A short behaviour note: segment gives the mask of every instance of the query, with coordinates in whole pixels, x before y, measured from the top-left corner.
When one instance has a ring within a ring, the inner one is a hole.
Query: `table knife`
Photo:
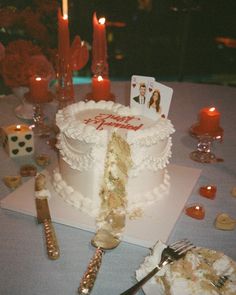
[[[35,201],[36,205],[37,215],[38,222],[43,224],[45,236],[48,258],[54,260],[58,259],[60,255],[60,252],[55,232],[51,219],[48,203],[47,196],[43,197],[42,198],[42,194],[46,194],[47,190],[43,187],[40,191],[38,183],[40,182],[42,185],[42,181],[46,179],[44,175],[43,174],[39,174],[35,179]]]

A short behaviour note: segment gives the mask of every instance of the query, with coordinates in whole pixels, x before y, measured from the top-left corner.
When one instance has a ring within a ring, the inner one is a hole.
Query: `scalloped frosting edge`
[[[62,199],[66,202],[72,206],[93,217],[97,217],[99,210],[97,204],[94,204],[91,199],[87,198],[81,193],[75,190],[64,181],[58,169],[53,170],[52,184],[55,190]],[[133,200],[130,200],[129,193],[127,198],[128,202],[126,212],[130,217],[135,216],[137,211],[142,211],[148,206],[161,199],[169,193],[170,185],[170,177],[166,168],[164,174],[164,178],[163,183],[149,191],[136,196],[132,196]]]
[[[81,122],[74,118],[74,114],[83,111],[93,109],[98,109],[105,110],[113,112],[118,115],[123,116],[139,116],[140,114],[136,109],[128,106],[124,106],[118,103],[102,101],[96,102],[92,101],[86,102],[81,101],[74,104],[70,105],[63,109],[58,111],[56,115],[56,123],[60,130],[63,133],[70,138],[84,140],[88,143],[101,143],[101,141],[105,141],[107,137],[108,130],[100,130],[99,133],[95,127]],[[143,129],[135,131],[131,130],[127,130],[127,142],[130,144],[134,143],[138,143],[144,145],[149,145],[157,142],[157,140],[167,137],[175,131],[175,130],[172,124],[168,119],[161,118],[153,122],[155,122],[153,126]]]

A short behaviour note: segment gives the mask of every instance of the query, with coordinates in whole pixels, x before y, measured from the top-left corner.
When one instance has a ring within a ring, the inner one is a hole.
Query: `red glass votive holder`
[[[198,115],[198,122],[192,126],[191,127],[190,131],[192,135],[197,136],[202,136],[207,135],[211,137],[213,138],[211,139],[222,139],[224,130],[220,127],[220,115],[221,115],[218,110],[214,107],[206,107],[202,109],[201,109]]]
[[[48,84],[49,82],[47,78],[37,77],[31,77],[30,80],[29,89],[30,87],[30,94],[32,101],[36,103],[40,103],[47,102],[48,100]]]
[[[216,108],[214,107],[210,107],[212,108],[204,108],[200,110],[199,117],[199,128],[201,129],[202,133],[209,133],[214,132],[218,130],[220,126],[219,127],[220,121],[220,114]]]
[[[190,217],[196,219],[200,220],[204,219],[205,215],[205,210],[203,206],[199,204],[192,204],[188,206],[185,209],[185,214]]]
[[[33,104],[48,103],[52,101],[54,97],[54,94],[49,90],[48,86],[49,82],[48,78],[42,77],[34,76],[30,78],[29,83],[29,92],[25,93],[25,95],[24,95],[27,101]]]
[[[215,199],[217,189],[216,186],[208,185],[206,186],[204,186],[200,187],[199,191],[200,195],[206,198],[211,199]]]
[[[110,84],[110,80],[108,78],[104,78],[101,76],[97,76],[99,77],[93,77],[92,80],[92,93],[95,101],[104,100],[110,100],[111,96],[110,88],[111,88]]]

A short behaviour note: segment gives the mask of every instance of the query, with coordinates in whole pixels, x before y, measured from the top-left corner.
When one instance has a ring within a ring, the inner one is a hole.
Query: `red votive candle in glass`
[[[199,191],[200,195],[209,199],[213,199],[215,198],[217,189],[216,186],[208,185],[209,186],[204,186],[200,187]]]
[[[185,214],[195,219],[200,219],[198,220],[204,219],[205,215],[205,211],[203,206],[198,204],[193,204],[185,208]]]
[[[108,78],[104,78],[101,76],[97,76],[99,77],[93,77],[92,80],[92,92],[93,98],[95,101],[100,100],[110,100],[111,96],[110,87],[110,81]]]
[[[48,79],[40,77],[31,77],[30,79],[29,88],[30,92],[29,99],[30,100],[35,103],[43,103],[48,101]]]
[[[199,130],[203,133],[210,133],[215,132],[219,129],[220,119],[220,114],[216,108],[214,107],[210,107],[212,108],[204,108],[200,110],[199,117]]]

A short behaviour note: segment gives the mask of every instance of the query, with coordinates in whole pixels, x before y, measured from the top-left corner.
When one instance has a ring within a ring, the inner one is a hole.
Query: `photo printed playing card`
[[[134,75],[131,77],[130,106],[140,110],[140,114],[143,114],[145,111],[147,103],[153,90],[155,79],[152,77]]]
[[[145,111],[144,115],[151,118],[155,120],[156,119],[161,116],[167,118],[168,116],[171,101],[173,93],[173,89],[161,83],[155,81],[154,84],[153,90],[150,96],[150,98],[147,104],[147,108]]]
[[[168,117],[169,110],[172,97],[173,93],[173,89],[161,83],[154,81],[156,80],[152,77],[134,75],[131,77],[130,106],[139,109],[141,115],[148,117],[154,120],[156,120],[161,117]]]

